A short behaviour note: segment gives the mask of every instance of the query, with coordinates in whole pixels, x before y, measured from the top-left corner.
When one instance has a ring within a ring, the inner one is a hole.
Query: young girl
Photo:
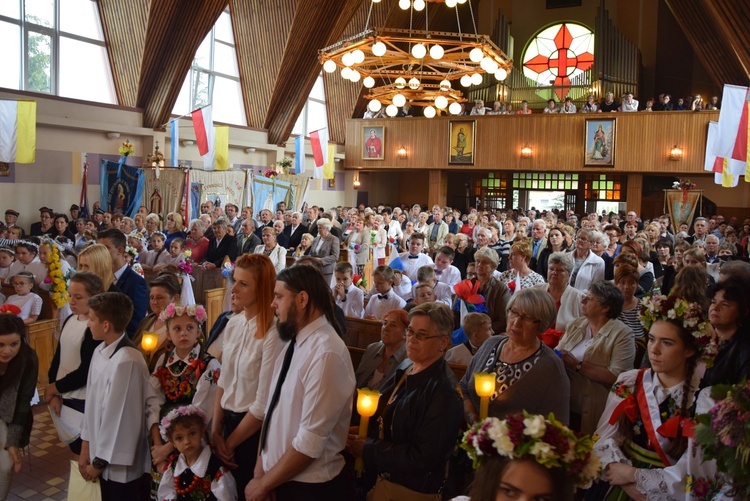
[[[180,304],[181,300],[180,294],[181,290],[179,282],[173,275],[163,274],[153,279],[149,284],[149,308],[151,312],[138,325],[133,341],[137,348],[143,352],[150,372],[153,371],[160,356],[173,348],[169,342],[168,330],[165,323],[159,317],[163,310],[171,303]],[[150,352],[146,352],[141,345],[143,332],[155,333],[158,337],[156,345]]]
[[[145,272],[153,270],[155,266],[165,263],[170,255],[165,248],[165,242],[166,238],[165,234],[159,231],[154,231],[151,236],[150,241],[152,250],[140,252],[140,262]]]
[[[124,255],[126,263],[137,273],[142,277],[146,278],[145,277],[144,271],[141,265],[137,260],[139,253],[135,247],[128,245],[125,250],[125,254]]]
[[[38,360],[36,354],[28,343],[26,327],[21,319],[12,314],[0,314],[0,403],[0,476],[0,499],[6,499],[10,488],[13,473],[20,473],[22,466],[22,449],[28,445],[32,428],[33,418],[30,402],[35,391],[38,372]]]
[[[594,450],[601,459],[604,467],[600,482],[587,493],[587,499],[613,499],[624,494],[635,499],[661,499],[684,498],[686,489],[684,467],[678,464],[687,448],[687,432],[696,413],[706,412],[711,406],[707,392],[698,393],[699,372],[697,368],[700,359],[711,360],[716,351],[715,333],[698,304],[674,297],[656,296],[642,299],[641,321],[648,334],[647,350],[651,368],[622,372],[612,388],[596,434],[600,437]]]
[[[11,265],[6,279],[6,283],[10,283],[13,276],[23,271],[29,272],[41,280],[46,276],[46,266],[39,261],[38,254],[38,244],[26,240],[15,245],[15,260]]]
[[[93,354],[100,341],[94,340],[88,325],[89,314],[88,301],[91,297],[104,292],[102,280],[92,272],[80,271],[71,277],[69,287],[69,304],[72,314],[64,320],[58,344],[48,374],[50,383],[44,391],[44,400],[54,413],[53,419],[61,440],[69,445],[70,449],[77,458],[81,451],[80,433],[85,405],[87,376]]]
[[[176,269],[179,264],[185,260],[183,253],[185,243],[185,239],[177,237],[173,239],[169,246],[169,255],[162,263],[154,266],[152,271],[161,271],[170,266]]]
[[[219,362],[206,353],[198,339],[202,337],[201,326],[206,321],[206,313],[204,307],[193,305],[184,307],[171,303],[161,312],[159,319],[165,323],[174,349],[160,356],[151,377],[147,414],[147,420],[152,440],[151,452],[153,468],[152,476],[158,485],[159,472],[163,472],[174,449],[172,442],[163,443],[159,431],[158,423],[168,412],[179,406],[191,404],[199,408],[207,415],[212,415],[217,389],[217,383],[221,371]]]
[[[42,308],[42,298],[36,294],[31,292],[34,285],[34,274],[23,270],[11,279],[11,283],[16,293],[7,298],[6,304],[12,304],[20,308],[21,312],[18,316],[28,325],[37,320]]]
[[[158,490],[158,500],[169,500],[215,499],[222,501],[237,500],[236,485],[232,474],[223,467],[220,460],[202,440],[205,435],[206,425],[206,415],[193,404],[172,409],[161,421],[160,430],[161,437],[181,453],[172,459],[161,478]]]
[[[2,247],[0,250],[0,281],[5,281],[8,277],[10,272],[11,266],[15,258],[15,252],[12,248],[6,247]]]

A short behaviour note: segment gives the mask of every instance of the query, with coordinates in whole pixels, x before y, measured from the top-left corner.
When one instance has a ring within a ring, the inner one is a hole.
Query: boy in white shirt
[[[359,318],[363,318],[364,314],[364,292],[352,284],[353,268],[349,262],[340,262],[336,264],[334,271],[336,283],[332,288],[335,302],[342,310],[345,316]]]
[[[417,270],[422,266],[434,264],[431,258],[426,254],[422,253],[424,246],[424,235],[415,231],[411,236],[409,240],[409,248],[408,252],[401,253],[399,256],[403,264],[404,272],[411,280],[417,280]]]
[[[103,500],[124,500],[149,499],[149,482],[150,456],[147,438],[146,413],[149,378],[149,372],[142,355],[124,332],[133,312],[133,304],[129,297],[121,293],[108,292],[92,297],[89,301],[89,318],[88,325],[94,339],[102,342],[94,352],[87,379],[87,396],[81,438],[83,442],[79,462],[80,472],[85,481],[100,481]]]
[[[422,266],[417,273],[417,279],[420,284],[425,283],[430,285],[433,287],[436,297],[435,302],[441,303],[447,305],[449,308],[452,307],[452,289],[446,284],[438,282],[435,274],[435,270],[430,266]]]
[[[373,273],[374,290],[371,290],[368,294],[369,300],[365,310],[365,319],[381,320],[384,314],[391,310],[403,308],[407,303],[392,290],[394,272],[389,266],[378,266]]]
[[[435,256],[435,274],[437,277],[438,282],[448,285],[452,291],[454,286],[461,281],[461,275],[459,269],[452,265],[455,254],[454,250],[448,246],[442,246]]]

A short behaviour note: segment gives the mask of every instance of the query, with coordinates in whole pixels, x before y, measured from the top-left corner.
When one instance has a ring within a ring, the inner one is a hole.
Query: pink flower
[[[202,305],[198,305],[196,308],[195,314],[194,318],[201,324],[205,322],[207,318],[207,315],[205,310]]]
[[[705,496],[709,494],[710,487],[709,482],[704,478],[700,477],[695,479],[692,486],[692,491],[695,496],[700,498]]]
[[[166,317],[170,318],[174,316],[176,311],[175,303],[171,303],[165,308],[164,312]]]

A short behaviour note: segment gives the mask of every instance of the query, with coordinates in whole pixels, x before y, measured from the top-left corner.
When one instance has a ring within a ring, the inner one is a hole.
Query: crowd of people
[[[689,431],[697,415],[714,411],[713,387],[744,384],[750,372],[750,263],[750,220],[697,217],[690,226],[674,228],[667,215],[644,221],[636,212],[576,215],[573,211],[471,210],[466,213],[446,207],[367,207],[264,211],[202,203],[201,216],[185,224],[180,213],[168,213],[164,221],[143,207],[133,219],[95,208],[89,220],[71,205],[69,218],[44,207],[28,235],[17,225],[18,211],[7,209],[0,251],[0,278],[15,289],[0,308],[0,499],[7,495],[13,472],[22,469],[22,448],[29,443],[38,359],[28,344],[28,325],[38,320],[43,295],[49,293],[60,314],[60,337],[41,399],[48,405],[61,440],[68,444],[83,482],[99,484],[103,499],[308,499],[433,500],[469,495],[472,500],[527,499],[742,499],[748,494],[748,476],[732,475],[707,456]],[[188,275],[193,267],[228,270],[232,307],[208,326],[206,310],[195,302]],[[368,346],[356,368],[344,340],[345,317],[370,319],[381,324],[381,340]],[[355,393],[379,390],[374,417],[362,423]],[[488,397],[479,389],[483,373],[495,384]],[[363,269],[372,262],[372,285],[363,280]],[[465,367],[457,381],[454,364]]]
[[[706,102],[699,94],[685,98],[680,97],[673,99],[669,93],[661,93],[655,98],[650,96],[642,105],[634,96],[632,92],[627,92],[623,94],[618,102],[612,92],[608,92],[597,102],[593,93],[587,96],[576,105],[571,97],[566,97],[561,103],[552,98],[548,100],[542,112],[548,114],[561,114],[615,112],[687,111],[720,110],[720,104],[718,96],[713,96]],[[511,102],[494,101],[491,108],[482,99],[478,99],[472,104],[461,103],[461,110],[457,115],[498,115],[529,114],[533,113],[527,100],[522,100],[516,110]],[[412,117],[420,114],[408,104],[401,108],[395,118]],[[383,109],[377,112],[366,111],[363,118],[367,119],[376,118],[387,118]],[[439,115],[445,110],[438,110]]]

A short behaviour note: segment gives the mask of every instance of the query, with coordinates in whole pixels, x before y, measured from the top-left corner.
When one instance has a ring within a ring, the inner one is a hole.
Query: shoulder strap
[[[665,465],[669,467],[672,463],[662,448],[656,430],[657,428],[653,422],[652,415],[648,400],[645,391],[643,383],[643,377],[645,372],[651,369],[641,369],[638,374],[636,385],[636,397],[641,418],[644,425],[644,429],[654,450]]]

